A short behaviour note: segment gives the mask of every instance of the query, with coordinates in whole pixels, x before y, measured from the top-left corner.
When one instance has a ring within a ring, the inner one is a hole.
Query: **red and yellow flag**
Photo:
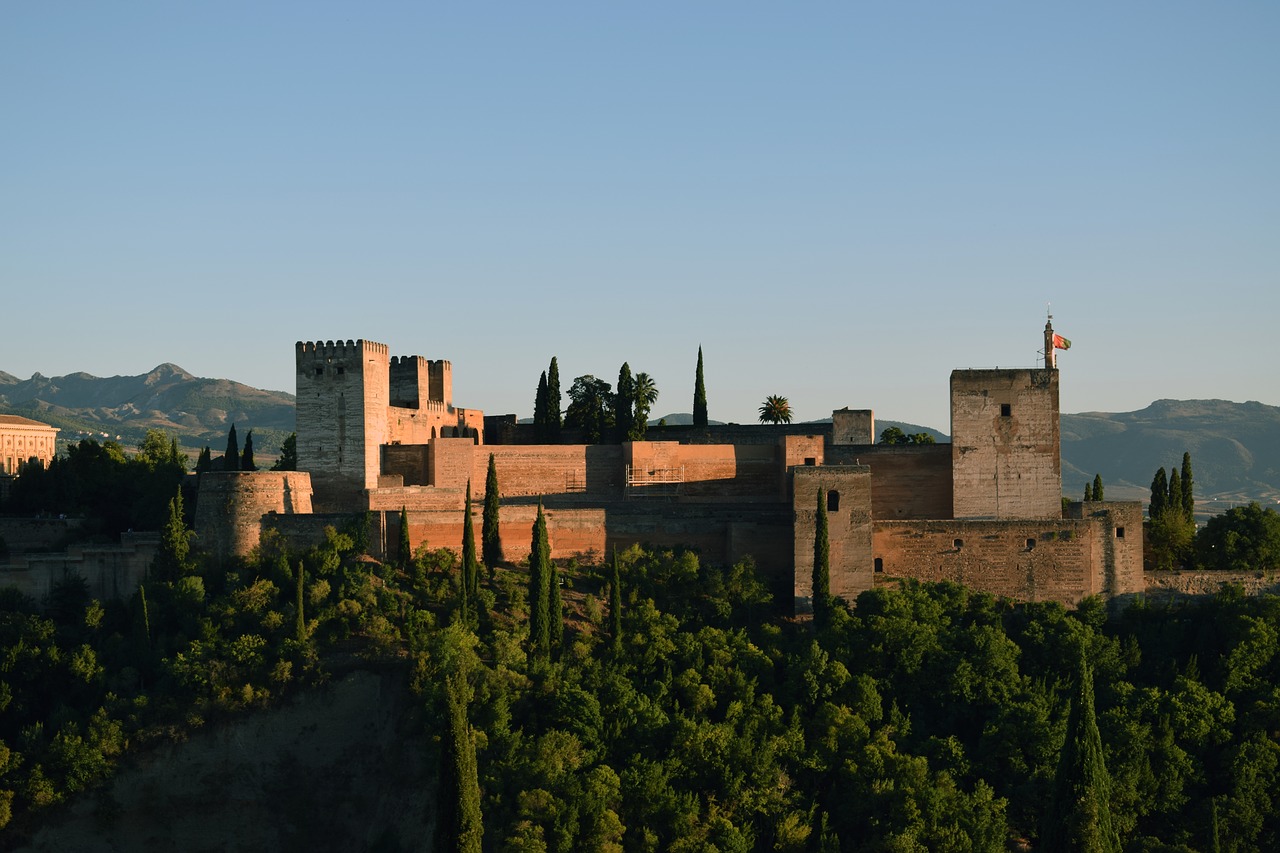
[[[1071,341],[1056,333],[1053,334],[1053,347],[1056,349],[1068,350],[1071,346]]]

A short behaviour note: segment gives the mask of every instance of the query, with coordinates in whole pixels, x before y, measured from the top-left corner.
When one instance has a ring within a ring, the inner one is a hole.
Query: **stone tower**
[[[1062,516],[1059,411],[1059,375],[1055,367],[1011,369],[954,370],[951,375],[951,405],[953,517],[958,519],[1055,518]],[[1053,364],[1052,327],[1046,326],[1046,364]]]
[[[298,469],[311,473],[315,509],[320,512],[350,506],[363,490],[376,486],[380,467],[381,446],[387,442],[387,412],[390,401],[390,371],[387,345],[364,340],[297,342],[296,347],[296,418]]]

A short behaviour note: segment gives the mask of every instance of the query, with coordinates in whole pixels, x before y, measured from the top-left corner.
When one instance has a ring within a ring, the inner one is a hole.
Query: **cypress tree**
[[[546,415],[548,430],[547,441],[554,442],[559,440],[562,425],[561,392],[559,372],[557,359],[553,356],[551,360],[547,374],[547,401]]]
[[[1086,482],[1084,489],[1083,501],[1088,502],[1093,500],[1093,490],[1092,483]]]
[[[620,369],[612,407],[614,411],[614,422],[622,440],[627,440],[630,436],[635,422],[635,383],[628,363],[624,362]]]
[[[1092,501],[1100,501],[1104,500],[1104,490],[1103,481],[1100,474],[1096,474],[1093,482],[1092,497]]]
[[[196,474],[201,474],[212,469],[211,449],[207,444],[200,453],[196,462],[195,471]]]
[[[467,483],[464,514],[462,552],[463,577],[466,588],[467,598],[474,608],[478,608],[478,582],[479,572],[472,517],[471,483],[469,479]]]
[[[398,564],[401,569],[407,569],[411,558],[411,546],[407,513],[407,508],[403,503],[399,521],[399,543]]]
[[[295,632],[295,637],[300,643],[306,640],[306,631],[304,611],[304,593],[305,571],[304,563],[299,561],[295,573],[295,605],[296,609]]]
[[[551,548],[547,538],[547,520],[542,511],[542,501],[538,501],[538,517],[533,523],[533,539],[529,547],[529,657],[545,659],[551,654],[551,558]]]
[[[1118,853],[1120,846],[1110,813],[1111,783],[1105,764],[1101,739],[1097,725],[1091,673],[1082,656],[1079,668],[1079,675],[1067,723],[1066,735],[1040,835],[1042,850],[1090,853]]]
[[[271,470],[276,471],[293,471],[297,470],[297,462],[296,431],[285,438],[280,448],[280,454],[276,462],[272,465]]]
[[[240,464],[240,470],[245,471],[256,471],[257,469],[254,459],[253,442],[252,438],[253,434],[251,429],[246,436],[245,442]]]
[[[707,403],[704,379],[703,356],[701,346],[699,346],[696,370],[693,406],[693,426],[698,427],[706,427],[708,423]]]
[[[817,504],[812,575],[812,604],[815,624],[820,628],[825,627],[829,619],[831,605],[830,588],[830,569],[829,524],[826,504],[821,486],[817,490]]]
[[[1190,452],[1184,452],[1181,470],[1181,506],[1188,521],[1194,521],[1194,508],[1193,477]]]
[[[483,829],[475,745],[467,717],[467,703],[457,676],[447,676],[444,686],[444,697],[447,731],[442,744],[437,807],[437,828],[435,849],[460,853],[480,853]]]
[[[1166,510],[1173,512],[1178,515],[1184,514],[1182,496],[1181,478],[1178,469],[1171,466],[1168,477],[1168,500],[1166,504]]]
[[[548,440],[548,390],[547,373],[544,369],[541,374],[536,392],[533,419],[534,431],[538,441],[543,442]]]
[[[484,511],[482,522],[482,552],[483,560],[488,569],[489,579],[493,581],[496,567],[503,559],[500,532],[500,491],[494,454],[490,453],[486,478]]]
[[[169,503],[169,515],[162,529],[159,546],[153,558],[150,569],[152,575],[160,581],[175,581],[191,569],[189,560],[191,533],[187,528],[183,516],[184,510],[180,486],[174,497]]]
[[[610,609],[611,645],[614,649],[620,648],[622,637],[622,604],[620,570],[616,547],[614,547],[610,581],[610,594],[609,605]]]
[[[232,471],[239,470],[240,458],[239,446],[234,422],[230,428],[228,435],[227,445],[223,460],[223,470],[228,471]]]
[[[1156,473],[1152,481],[1148,515],[1153,522],[1164,512],[1168,498],[1168,488],[1165,470],[1162,466]]]

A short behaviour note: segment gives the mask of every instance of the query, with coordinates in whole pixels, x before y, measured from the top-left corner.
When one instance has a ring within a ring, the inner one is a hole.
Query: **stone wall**
[[[28,552],[46,551],[63,548],[68,540],[76,533],[83,524],[83,518],[39,518],[14,516],[0,518],[0,535],[12,555]]]
[[[873,410],[852,410],[847,407],[833,411],[832,421],[831,443],[836,446],[847,445],[871,445],[876,443],[874,416]]]
[[[627,442],[623,447],[623,462],[632,468],[633,482],[627,493],[639,496],[648,491],[659,493],[666,489],[680,500],[707,502],[778,501],[785,493],[785,481],[776,446],[762,445],[682,445],[675,442],[646,442]],[[661,482],[665,472],[683,478],[678,489],[668,489],[669,484]],[[646,479],[655,480],[651,487],[645,484]]]
[[[1036,369],[955,370],[951,375],[951,419],[954,518],[1047,518],[1061,515],[1061,489],[1058,371]]]
[[[1068,518],[1094,521],[1093,529],[1095,552],[1093,588],[1098,589],[1109,595],[1118,595],[1140,592],[1146,587],[1143,572],[1143,547],[1144,543],[1143,504],[1137,501],[1102,501],[1098,502],[1074,502],[1069,504],[1065,513]]]
[[[872,565],[871,472],[866,466],[801,466],[794,469],[793,532],[794,599],[797,613],[812,612],[812,578],[819,492],[827,509],[830,565],[830,594],[852,602],[862,592],[871,588],[874,579]]]
[[[952,494],[951,446],[946,444],[928,445],[864,445],[833,447],[828,451],[827,460],[830,464],[865,465],[872,471],[871,499],[873,516],[877,519],[946,519],[951,517]]]
[[[1053,600],[1074,605],[1086,596],[1105,593],[1124,594],[1142,590],[1119,586],[1114,590],[1106,589],[1107,577],[1129,578],[1128,568],[1097,571],[1104,563],[1104,531],[1098,519],[1055,519],[992,521],[966,520],[940,521],[876,521],[871,544],[877,569],[890,576],[914,578],[923,581],[952,581],[1001,596],[1030,601]]]
[[[502,497],[533,497],[555,495],[577,495],[604,498],[621,497],[624,483],[623,448],[617,445],[484,445],[457,452],[456,458],[442,451],[433,465],[433,482],[436,486],[464,488],[467,476],[471,477],[474,496],[483,496],[489,453],[494,454]]]
[[[201,475],[194,524],[201,546],[218,558],[248,555],[258,543],[262,532],[262,518],[270,512],[285,515],[312,513],[311,476],[306,472],[257,471],[253,472],[207,472]]]
[[[9,562],[0,565],[0,587],[11,587],[39,601],[47,596],[55,584],[71,576],[79,576],[86,580],[90,596],[102,600],[123,600],[131,596],[148,571],[158,546],[159,536],[155,533],[124,533],[119,545],[88,545],[74,546],[61,553],[29,554],[12,558]]]

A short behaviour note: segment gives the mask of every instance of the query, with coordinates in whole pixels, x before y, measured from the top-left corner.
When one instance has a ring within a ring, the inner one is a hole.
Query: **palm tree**
[[[792,419],[791,407],[786,397],[775,395],[768,395],[759,410],[759,419],[761,423],[770,423],[775,424],[790,423]]]
[[[632,391],[635,404],[635,414],[630,437],[633,441],[643,439],[647,426],[647,422],[652,406],[657,400],[659,393],[652,377],[643,371],[634,375]]]

